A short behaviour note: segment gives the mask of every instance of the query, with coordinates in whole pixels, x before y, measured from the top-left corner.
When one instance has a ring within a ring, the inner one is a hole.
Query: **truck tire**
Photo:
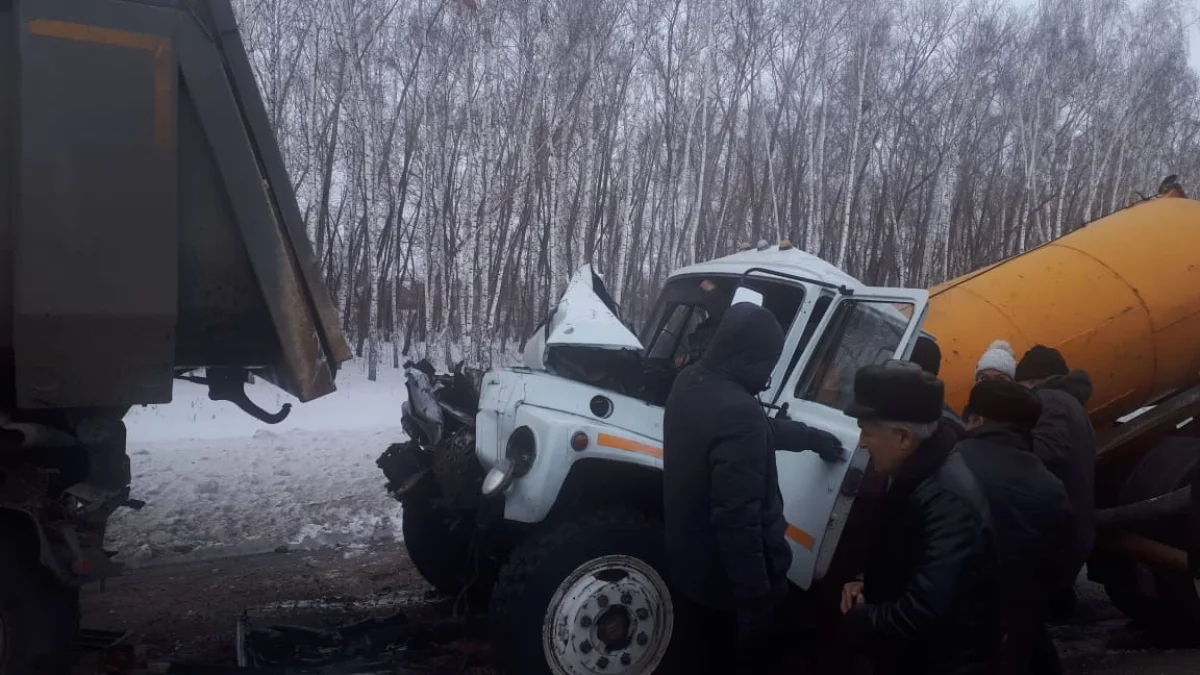
[[[425,502],[410,501],[403,506],[402,528],[406,549],[415,568],[438,592],[456,598],[466,586],[470,585],[468,597],[472,602],[486,602],[496,575],[489,560],[473,547],[475,528],[470,516],[462,517],[448,515]]]
[[[0,675],[60,675],[70,672],[76,662],[80,614],[78,590],[62,586],[30,556],[26,555],[7,538],[0,537]]]
[[[525,543],[514,550],[500,572],[490,608],[490,642],[500,671],[512,675],[573,675],[602,672],[623,675],[648,674],[673,658],[671,640],[675,623],[675,611],[663,572],[665,560],[662,523],[642,514],[622,508],[609,508],[585,514],[577,514],[534,533]]]
[[[1094,556],[1093,564],[1103,569],[1103,584],[1107,594],[1118,610],[1152,632],[1169,641],[1188,635],[1194,635],[1200,627],[1200,590],[1194,580],[1182,575],[1151,569],[1134,561],[1105,553]],[[1186,437],[1168,437],[1146,455],[1130,474],[1120,491],[1120,504],[1134,503],[1170,493],[1189,484],[1200,467],[1200,440]],[[1186,550],[1189,546],[1187,516],[1183,515],[1140,529],[1136,532],[1157,541]]]

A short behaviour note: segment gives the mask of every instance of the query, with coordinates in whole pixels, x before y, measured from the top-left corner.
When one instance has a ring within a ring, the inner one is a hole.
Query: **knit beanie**
[[[984,380],[975,385],[970,394],[968,408],[969,414],[994,422],[1011,424],[1023,429],[1032,429],[1037,422],[1042,412],[1042,405],[1038,396],[1028,389],[1014,382],[1003,380]]]
[[[1016,370],[1016,364],[1014,352],[1009,343],[1003,340],[996,340],[989,346],[980,359],[975,370],[976,374],[985,370],[993,370],[1007,375],[1011,378],[1015,378]]]
[[[1041,380],[1056,376],[1061,376],[1069,374],[1069,368],[1063,356],[1057,349],[1041,345],[1034,345],[1022,358],[1015,372],[1015,379],[1020,382],[1024,382]]]

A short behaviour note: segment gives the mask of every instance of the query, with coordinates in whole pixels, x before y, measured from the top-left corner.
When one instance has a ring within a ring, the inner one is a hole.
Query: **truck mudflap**
[[[173,376],[182,371],[208,367],[251,371],[305,401],[333,392],[336,366],[351,357],[332,301],[322,283],[297,203],[228,0],[16,0],[0,9],[0,30],[9,35],[0,48],[0,86],[7,87],[9,103],[0,118],[0,137],[8,161],[0,162],[0,211],[17,216],[1,222],[0,263],[13,266],[12,285],[0,281],[0,300],[13,309],[0,318],[0,350],[11,351],[18,408],[116,407],[170,401]]]

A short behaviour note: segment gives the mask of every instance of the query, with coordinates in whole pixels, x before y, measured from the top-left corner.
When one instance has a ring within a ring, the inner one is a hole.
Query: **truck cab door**
[[[854,374],[862,367],[892,359],[907,359],[918,336],[927,307],[928,293],[923,289],[863,288],[851,293],[838,293],[818,320],[811,339],[799,340],[789,335],[788,346],[797,345],[802,352],[794,367],[787,370],[777,367],[777,375],[784,378],[769,392],[776,406],[785,406],[789,418],[835,434],[847,450],[842,461],[826,462],[812,452],[778,451],[776,456],[785,514],[788,523],[787,538],[794,554],[789,579],[806,590],[827,571],[854,498],[858,482],[867,466],[869,455],[858,447],[859,430],[856,421],[843,413],[853,400]],[[791,331],[804,330],[805,326],[793,326]]]

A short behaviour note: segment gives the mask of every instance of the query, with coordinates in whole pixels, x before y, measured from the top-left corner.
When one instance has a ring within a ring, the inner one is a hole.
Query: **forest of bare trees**
[[[1181,0],[579,0],[236,0],[248,47],[324,273],[354,348],[373,362],[394,360],[393,347],[453,343],[477,354],[528,335],[578,264],[594,261],[629,318],[642,317],[664,277],[677,266],[732,252],[741,241],[788,239],[873,284],[926,286],[1043,242],[1154,191],[1162,177],[1175,172],[1189,189],[1200,179],[1200,80],[1188,63],[1186,16],[1195,9]]]

